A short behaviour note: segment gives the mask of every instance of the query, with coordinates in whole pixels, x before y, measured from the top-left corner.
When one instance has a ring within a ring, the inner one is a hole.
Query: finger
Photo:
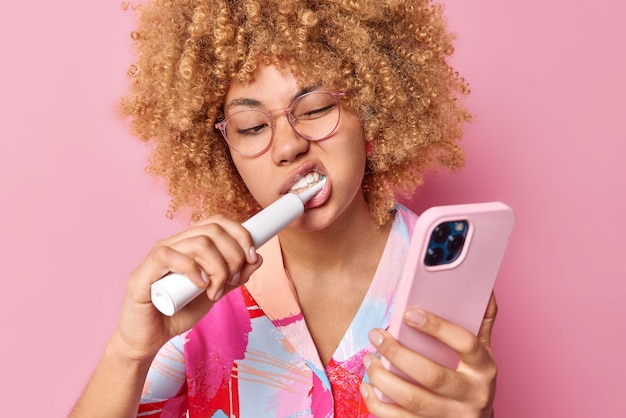
[[[238,283],[233,284],[234,287],[237,287],[243,285],[249,281],[250,277],[263,263],[263,259],[261,255],[257,255],[257,262],[254,264],[245,263],[240,272],[239,279]]]
[[[243,285],[249,281],[250,277],[263,263],[263,258],[258,254],[257,262],[253,264],[244,263],[239,272],[235,273],[230,279],[225,282],[222,280],[211,280],[208,288],[206,292],[209,298],[214,302],[216,302],[231,291]],[[203,310],[206,308],[202,306],[198,309]],[[199,300],[204,298],[195,298]]]
[[[219,215],[211,218],[212,221],[218,224],[231,236],[237,241],[244,252],[246,256],[246,261],[251,264],[256,264],[258,261],[258,255],[254,246],[250,232],[240,224],[236,222]]]
[[[241,270],[240,281],[235,285],[224,284],[222,288],[212,297],[208,296],[203,296],[197,297],[187,304],[171,318],[169,322],[170,332],[171,335],[177,335],[189,329],[204,317],[214,304],[222,298],[228,293],[248,281],[251,274],[262,264],[263,260],[260,255],[256,264],[252,265],[246,263]]]
[[[237,282],[239,273],[246,260],[246,256],[238,242],[219,225],[214,223],[206,226],[205,231],[208,235],[192,235],[172,243],[168,246],[164,245],[157,246],[149,255],[146,265],[153,266],[161,275],[153,275],[151,281],[155,281],[170,271],[182,274],[188,277],[193,284],[200,289],[204,289],[211,300],[218,300],[223,290],[224,282]],[[166,269],[166,273],[162,273]]]
[[[223,259],[228,267],[230,274],[228,281],[231,285],[238,282],[239,272],[244,264],[249,261],[251,255],[250,250],[246,245],[249,240],[249,234],[243,227],[229,220],[222,219],[223,223],[214,222],[205,224],[195,229],[192,234],[169,245],[173,248],[188,252],[194,256],[202,265],[205,272],[209,274],[212,269],[206,266],[202,263],[203,257],[210,261],[215,260],[215,257]],[[258,256],[255,252],[254,259],[250,264],[256,264],[258,261]]]
[[[262,265],[263,258],[259,255],[257,264],[246,264],[242,267],[239,282],[235,284],[224,284],[222,288],[216,293],[214,297],[197,297],[175,314],[175,317],[180,317],[182,313],[186,316],[182,326],[176,319],[172,323],[173,329],[186,330],[205,316],[212,306],[231,291],[239,287],[247,282],[251,274]],[[188,325],[190,322],[192,325]]]
[[[178,334],[188,329],[205,316],[212,306],[231,291],[239,287],[247,282],[251,274],[262,265],[263,259],[259,256],[258,262],[253,265],[246,263],[241,270],[240,281],[234,285],[224,284],[220,292],[219,290],[214,297],[197,297],[186,305],[172,317],[170,324],[171,330],[178,331],[174,334]]]
[[[180,241],[193,236],[201,235],[212,236],[215,226],[219,226],[238,242],[242,249],[245,253],[247,258],[247,262],[253,264],[257,262],[257,254],[253,244],[252,238],[249,232],[240,224],[225,217],[220,215],[215,215],[174,236],[163,240],[163,245],[171,245],[176,242]]]
[[[490,347],[491,343],[491,336],[498,310],[496,299],[494,293],[492,293],[480,329],[478,333],[478,338],[485,346]]]
[[[174,315],[170,317],[164,317],[169,325],[171,335],[178,335],[190,329],[201,320],[220,299],[214,300],[211,299],[204,294],[201,294],[183,307],[183,308],[174,313]]]
[[[380,354],[400,371],[405,374],[404,378],[417,382],[434,394],[455,399],[460,399],[464,397],[466,391],[466,387],[462,378],[457,372],[441,365],[422,355],[411,350],[400,343],[389,333],[380,329],[370,331],[369,338]],[[385,379],[385,382],[372,381],[377,387],[386,388],[392,383],[398,387],[394,389],[394,396],[390,396],[400,404],[416,402],[412,398],[415,383],[407,384],[398,384],[395,379],[395,374],[381,373],[381,379]],[[373,370],[379,372],[378,368],[374,367]],[[387,370],[381,365],[385,371]]]
[[[138,303],[150,303],[150,288],[153,283],[172,271],[178,272],[187,276],[194,285],[200,289],[205,289],[208,284],[208,279],[205,280],[200,267],[193,257],[189,255],[166,246],[161,246],[152,249],[142,264],[138,266],[130,277],[127,283],[127,293],[130,298]]]
[[[406,417],[417,418],[423,418],[422,415],[415,414],[410,412],[396,404],[381,401],[378,397],[372,385],[368,383],[363,382],[360,387],[361,395],[366,405],[368,412],[372,415],[378,417],[397,417],[402,418]]]
[[[462,327],[448,321],[438,316],[415,308],[410,308],[405,314],[405,322],[414,328],[438,340],[453,349],[459,356],[460,361],[470,366],[475,369],[481,369],[493,366],[494,361],[487,347],[474,334]]]
[[[413,382],[409,382],[386,369],[375,355],[371,354],[367,354],[364,358],[364,364],[371,384],[401,408],[423,417],[438,417],[442,416],[444,398]]]
[[[246,255],[237,241],[223,229],[220,225],[213,224],[209,226],[212,230],[210,236],[204,235],[193,236],[177,243],[172,246],[175,249],[183,251],[193,257],[208,279],[207,294],[213,300],[218,300],[223,291],[225,284],[236,283],[239,281],[240,272],[243,266],[246,262]]]

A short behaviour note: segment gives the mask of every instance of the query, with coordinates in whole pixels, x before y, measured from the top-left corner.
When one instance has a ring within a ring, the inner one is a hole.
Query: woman
[[[439,7],[427,1],[262,1],[156,0],[139,8],[139,30],[134,33],[139,61],[130,69],[131,87],[121,106],[137,137],[156,143],[149,171],[165,178],[172,200],[171,213],[186,211],[196,223],[187,230],[159,242],[130,276],[120,322],[72,416],[138,416],[245,417],[282,416],[343,416],[491,417],[497,367],[488,344],[496,309],[493,298],[478,337],[433,315],[412,308],[406,313],[407,322],[419,331],[432,335],[457,351],[461,359],[456,370],[447,369],[401,346],[386,332],[396,284],[416,216],[396,200],[413,192],[427,168],[459,168],[464,158],[457,143],[468,114],[458,101],[468,88],[446,62],[453,49]],[[324,179],[324,188],[309,201],[304,214],[258,251],[240,222],[289,191],[297,193]],[[161,315],[150,302],[150,284],[172,271],[187,275],[204,293],[171,318]],[[383,356],[421,384],[408,383],[383,368],[378,357]],[[380,401],[374,387],[393,400],[389,403]]]

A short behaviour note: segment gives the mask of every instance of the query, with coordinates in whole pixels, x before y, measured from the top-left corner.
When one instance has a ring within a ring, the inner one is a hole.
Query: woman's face
[[[252,79],[245,83],[234,81],[227,92],[224,109],[226,118],[239,111],[248,110],[274,111],[275,128],[273,141],[265,153],[252,157],[242,155],[231,148],[232,158],[242,178],[255,200],[264,208],[294,188],[300,179],[307,176],[314,181],[320,175],[326,177],[326,186],[306,204],[307,213],[291,226],[307,230],[320,230],[331,224],[343,214],[348,216],[352,210],[368,210],[361,191],[361,185],[366,163],[366,151],[363,130],[359,119],[343,107],[341,107],[339,125],[329,138],[319,141],[309,141],[298,135],[288,122],[287,117],[281,110],[287,108],[295,99],[309,90],[332,91],[331,86],[318,86],[314,79],[310,85],[298,86],[292,74],[270,65],[260,65],[255,71]]]

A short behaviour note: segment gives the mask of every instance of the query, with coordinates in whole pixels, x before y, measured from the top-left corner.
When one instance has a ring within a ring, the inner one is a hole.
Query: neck
[[[346,211],[333,221],[331,225],[319,231],[301,231],[294,228],[288,228],[279,234],[285,265],[288,271],[307,271],[318,277],[329,275],[336,277],[336,273],[347,272],[355,273],[359,271],[375,269],[386,243],[392,221],[379,227],[371,215],[368,207],[365,201],[357,200],[354,207]]]

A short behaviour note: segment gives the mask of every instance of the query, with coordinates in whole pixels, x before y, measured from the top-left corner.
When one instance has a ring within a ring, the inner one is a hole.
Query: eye
[[[267,130],[271,130],[271,123],[266,114],[259,111],[242,111],[237,113],[236,113],[228,120],[227,127],[230,135],[237,136],[252,136],[264,134]]]
[[[321,107],[312,109],[305,112],[299,115],[295,115],[297,119],[316,119],[324,116],[333,110],[337,105],[333,103],[326,106]]]
[[[303,121],[320,119],[335,112],[339,106],[334,96],[326,92],[315,91],[301,96],[291,105],[291,113],[296,120]]]
[[[266,124],[260,124],[262,125],[258,125],[247,128],[239,128],[236,130],[236,134],[245,136],[250,135],[256,135],[262,133],[269,126]]]

